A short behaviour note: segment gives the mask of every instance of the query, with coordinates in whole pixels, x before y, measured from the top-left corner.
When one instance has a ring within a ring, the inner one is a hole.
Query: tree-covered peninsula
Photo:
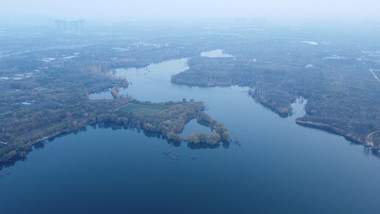
[[[180,56],[186,53],[176,52],[176,48],[170,47],[165,50],[143,50],[139,48],[126,52],[118,52],[107,46],[100,45],[82,46],[84,37],[75,38],[69,35],[73,42],[69,48],[64,45],[49,49],[38,48],[34,51],[19,51],[24,48],[37,43],[36,38],[27,38],[19,43],[26,43],[19,46],[11,43],[4,43],[4,47],[12,50],[9,55],[0,57],[0,148],[0,166],[13,163],[17,160],[25,158],[34,145],[45,140],[64,134],[74,133],[83,130],[87,126],[95,126],[119,128],[128,128],[142,130],[147,135],[167,139],[169,143],[177,144],[184,142],[205,146],[211,145],[216,146],[219,142],[229,142],[229,134],[226,128],[222,124],[215,121],[207,122],[211,117],[204,112],[205,104],[201,102],[183,100],[174,102],[155,103],[138,101],[128,96],[123,96],[117,91],[121,88],[127,88],[129,84],[126,78],[115,77],[112,72],[112,68],[147,65],[152,62],[158,62],[176,56]],[[187,139],[179,136],[187,122],[195,118],[204,125],[213,128],[214,132],[210,133],[203,133],[208,137],[196,139],[191,135]],[[109,90],[114,99],[90,99],[90,94]],[[61,41],[57,37],[48,37],[40,43],[45,45],[53,40]],[[104,44],[108,41],[91,38],[100,44]],[[117,38],[112,41],[130,43]],[[11,36],[7,41],[13,41],[18,39]]]

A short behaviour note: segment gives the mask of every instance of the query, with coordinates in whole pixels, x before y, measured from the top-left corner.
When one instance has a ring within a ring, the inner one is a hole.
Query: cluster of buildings
[[[70,21],[58,19],[56,19],[55,22],[55,27],[59,32],[78,33],[83,33],[85,30],[85,21],[83,20],[78,20]]]

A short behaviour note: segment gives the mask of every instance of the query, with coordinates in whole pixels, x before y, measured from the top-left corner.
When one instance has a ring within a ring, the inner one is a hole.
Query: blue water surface
[[[303,108],[295,107],[297,113],[288,118],[281,118],[254,101],[247,93],[248,89],[235,86],[223,88],[203,88],[172,85],[169,76],[187,69],[187,59],[180,59],[149,66],[142,69],[125,69],[114,72],[118,75],[125,75],[133,84],[120,92],[141,100],[160,101],[179,101],[183,98],[206,102],[207,108],[206,112],[225,124],[232,134],[233,140],[238,142],[212,149],[192,149],[184,143],[177,147],[169,144],[164,140],[145,136],[143,132],[133,130],[87,127],[87,131],[59,137],[50,142],[44,142],[45,147],[29,153],[26,161],[18,162],[13,166],[0,171],[0,214],[27,213],[184,213],[365,213],[378,213],[380,209],[378,200],[380,173],[380,161],[362,146],[352,144],[341,137],[317,130],[298,126],[293,122]],[[208,131],[193,121],[185,127],[184,133],[201,130]]]

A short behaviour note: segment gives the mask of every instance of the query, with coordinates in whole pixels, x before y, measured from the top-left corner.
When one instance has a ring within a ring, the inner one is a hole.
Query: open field
[[[119,109],[119,111],[132,112],[137,114],[146,115],[152,115],[168,109],[169,109],[171,105],[153,105],[135,104],[129,104]]]

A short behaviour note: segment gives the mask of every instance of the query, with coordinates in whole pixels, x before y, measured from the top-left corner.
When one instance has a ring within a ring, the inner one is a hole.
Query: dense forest
[[[173,46],[157,48],[152,44],[140,41],[109,37],[105,38],[89,35],[54,35],[36,36],[32,34],[24,36],[22,41],[15,35],[5,36],[0,42],[7,51],[0,59],[0,105],[0,166],[11,164],[20,159],[24,159],[33,146],[42,141],[61,135],[81,131],[89,125],[96,126],[119,128],[130,128],[144,131],[146,135],[164,138],[170,143],[178,144],[182,142],[206,146],[211,145],[215,146],[220,142],[229,142],[229,133],[222,123],[202,123],[212,128],[216,131],[212,133],[202,133],[206,138],[194,139],[193,135],[187,139],[179,136],[187,122],[196,118],[205,118],[204,103],[192,101],[160,103],[141,102],[119,94],[118,89],[128,87],[128,79],[117,77],[112,73],[113,68],[128,67],[139,67],[169,59],[181,57],[194,54],[195,49],[184,49]],[[114,99],[105,99],[93,100],[89,99],[89,94],[110,90]],[[151,113],[141,113],[141,109],[148,109]],[[97,44],[87,45],[88,40]],[[30,51],[24,48],[31,48],[35,51]],[[125,48],[115,48],[121,46]]]
[[[121,68],[141,67],[171,59],[187,58],[189,69],[172,77],[172,83],[185,85],[206,87],[239,85],[249,87],[249,95],[284,118],[292,114],[291,104],[298,97],[307,98],[306,115],[296,120],[297,124],[326,130],[344,136],[349,140],[363,144],[375,150],[380,148],[379,132],[380,128],[380,83],[376,77],[380,76],[380,44],[377,31],[359,27],[361,33],[317,26],[313,28],[302,26],[285,28],[254,24],[250,25],[208,26],[178,26],[163,30],[128,27],[123,29],[119,27],[80,34],[65,34],[48,31],[37,32],[34,28],[29,31],[11,30],[4,33],[0,39],[0,130],[0,163],[10,163],[17,159],[23,158],[35,143],[56,136],[81,130],[88,125],[97,125],[141,129],[147,134],[164,138],[175,144],[186,141],[192,148],[217,146],[219,142],[229,142],[230,135],[223,123],[219,123],[204,113],[204,103],[198,102],[144,103],[119,94],[118,89],[128,87],[128,80],[114,76],[114,69]],[[186,123],[195,117],[199,123],[214,129],[212,133],[195,133],[185,138],[179,135]],[[108,100],[89,100],[89,94],[110,90],[114,99]],[[208,57],[201,53],[210,50],[223,49],[226,55],[222,57]]]
[[[374,38],[367,38],[360,35],[352,35],[356,39],[354,47],[350,41],[331,41],[323,43],[320,38],[314,42],[282,38],[276,40],[270,38],[258,40],[246,38],[238,40],[231,40],[220,46],[226,53],[234,57],[194,57],[189,60],[190,69],[172,77],[172,83],[206,87],[236,85],[250,87],[249,94],[256,100],[281,116],[286,117],[292,114],[291,104],[298,97],[307,98],[306,115],[296,120],[298,124],[322,129],[341,135],[354,142],[360,143],[377,150],[380,146],[377,141],[367,141],[369,134],[380,130],[380,83],[370,71],[380,68],[378,49],[373,46],[380,45]]]

